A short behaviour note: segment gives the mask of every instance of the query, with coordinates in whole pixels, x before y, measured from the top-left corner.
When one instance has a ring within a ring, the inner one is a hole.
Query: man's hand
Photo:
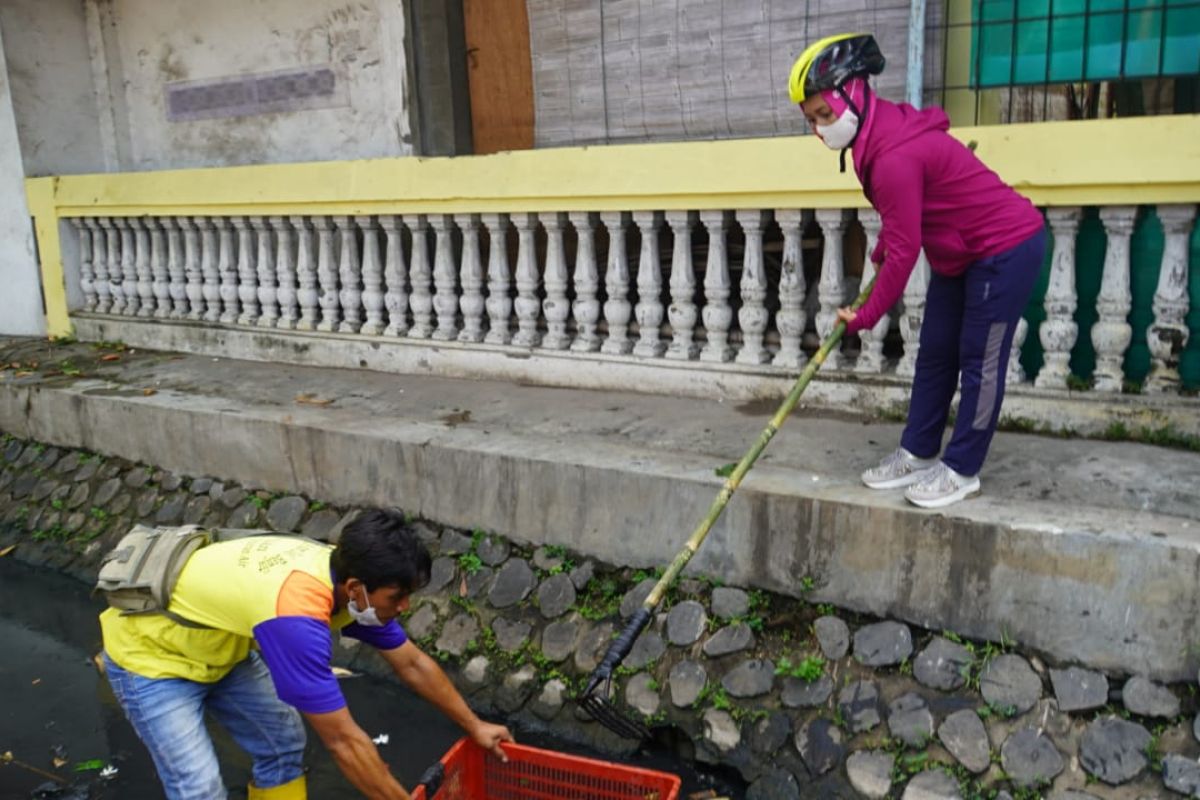
[[[488,723],[481,720],[468,732],[475,743],[493,753],[497,758],[506,763],[508,758],[500,745],[501,742],[514,742],[515,740],[510,731],[505,726]]]
[[[399,647],[391,650],[382,651],[382,655],[390,664],[398,677],[418,694],[437,707],[464,730],[477,744],[491,752],[502,761],[508,760],[501,747],[501,742],[513,742],[514,738],[506,727],[484,722],[476,716],[436,662],[409,641]]]
[[[856,312],[847,307],[844,307],[837,309],[836,313],[839,320],[848,324],[854,321],[857,315]]]

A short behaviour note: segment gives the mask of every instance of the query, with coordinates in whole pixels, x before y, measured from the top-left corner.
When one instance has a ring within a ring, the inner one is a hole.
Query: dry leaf
[[[6,556],[12,552],[16,547],[15,543],[14,545],[10,545],[0,550],[0,557]]]
[[[459,593],[460,597],[466,598],[468,592],[468,588],[466,578],[464,574],[460,582]]]
[[[156,394],[158,390],[151,388],[146,388],[141,391],[144,396],[151,396]]]
[[[106,362],[119,361],[120,359],[120,355],[113,353],[108,354],[104,355],[100,358],[100,361]]]
[[[322,399],[310,393],[305,393],[297,396],[295,400],[296,403],[320,406],[327,406],[336,401],[333,399]]]
[[[57,769],[61,768],[70,762],[66,759],[60,758],[55,756],[52,761],[54,768]]]
[[[441,421],[449,427],[456,427],[457,425],[466,423],[471,420],[471,410],[457,411],[446,415],[441,418]]]
[[[31,376],[35,373],[30,371],[26,371],[22,370],[24,371],[19,371],[14,374],[14,378],[21,378]]]
[[[36,678],[31,681],[31,685],[35,686],[41,683],[41,679],[40,678]]]

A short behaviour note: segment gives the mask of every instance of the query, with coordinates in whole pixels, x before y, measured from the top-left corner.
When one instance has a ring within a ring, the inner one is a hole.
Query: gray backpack
[[[110,606],[121,611],[122,615],[160,614],[188,627],[205,629],[210,627],[187,619],[168,610],[172,593],[185,564],[196,551],[208,544],[264,535],[278,535],[271,531],[248,529],[204,529],[196,525],[152,528],[139,524],[133,527],[103,559],[95,590],[104,594]]]
[[[183,568],[191,555],[214,540],[210,532],[195,525],[153,528],[138,524],[133,527],[103,559],[95,589],[105,595],[110,606],[120,610],[123,615],[162,614],[185,626],[201,628],[207,627],[183,618],[168,609],[172,592]]]

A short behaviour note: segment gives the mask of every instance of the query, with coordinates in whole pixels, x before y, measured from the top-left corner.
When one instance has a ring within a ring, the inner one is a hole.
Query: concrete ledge
[[[120,374],[100,379],[29,378],[0,382],[0,429],[26,439],[114,454],[192,475],[210,475],[272,489],[287,489],[339,504],[394,504],[440,522],[466,528],[482,526],[523,542],[561,544],[612,563],[645,566],[663,564],[675,553],[722,484],[712,471],[759,421],[741,419],[728,407],[602,393],[558,392],[485,383],[408,379],[402,385],[384,376],[147,354],[145,364],[130,358]],[[729,582],[798,595],[805,575],[815,579],[814,600],[980,638],[1009,637],[1059,660],[1168,680],[1192,679],[1200,660],[1200,549],[1200,456],[1148,447],[1020,438],[997,457],[999,475],[1010,460],[1046,461],[1046,469],[1067,481],[1071,467],[1050,463],[1057,451],[1084,448],[1070,457],[1099,469],[1164,469],[1162,492],[1152,497],[1139,487],[1128,503],[1115,501],[1096,479],[1081,473],[1082,488],[1056,484],[1046,500],[1005,487],[941,514],[913,510],[895,493],[871,494],[854,485],[856,470],[837,459],[836,446],[862,450],[862,425],[829,422],[817,427],[796,421],[790,441],[773,444],[779,463],[768,459],[754,470],[693,562],[694,568]],[[489,398],[508,407],[479,423],[440,421],[437,413]],[[619,416],[620,404],[649,403],[639,411],[634,444],[619,431],[596,427]],[[691,449],[648,433],[653,410],[666,428],[680,428]],[[300,388],[333,397],[334,387],[346,398],[328,407],[293,402]],[[599,417],[590,410],[598,403],[618,404]],[[1102,495],[1081,503],[1089,481]],[[573,431],[543,422],[557,413]],[[836,431],[831,443],[805,438]],[[148,397],[137,387],[149,383],[159,388]],[[828,467],[808,470],[806,457]],[[864,434],[892,436],[890,428]]]
[[[721,397],[733,400],[782,399],[798,374],[772,367],[678,361],[477,344],[328,333],[316,333],[80,314],[73,316],[77,337],[83,341],[120,341],[132,346],[255,361],[325,367],[355,367],[396,374],[507,381],[554,387],[628,392],[633,391],[697,398]],[[1200,398],[1177,396],[1129,396],[1087,392],[1050,391],[1024,384],[1007,390],[1004,417],[1035,429],[1095,436],[1119,422],[1131,430],[1171,428],[1179,433],[1200,436]],[[826,371],[813,380],[804,398],[805,405],[854,411],[902,413],[907,407],[911,381],[891,374],[873,375]]]

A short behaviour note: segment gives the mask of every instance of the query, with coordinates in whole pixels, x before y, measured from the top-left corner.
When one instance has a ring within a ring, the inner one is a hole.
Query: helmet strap
[[[846,104],[849,110],[853,112],[858,119],[855,133],[848,145],[840,151],[840,172],[844,173],[846,169],[846,151],[853,147],[865,123],[870,103],[870,82],[864,79],[864,106],[861,112],[850,96],[844,89],[844,84],[838,86],[836,90]]]

